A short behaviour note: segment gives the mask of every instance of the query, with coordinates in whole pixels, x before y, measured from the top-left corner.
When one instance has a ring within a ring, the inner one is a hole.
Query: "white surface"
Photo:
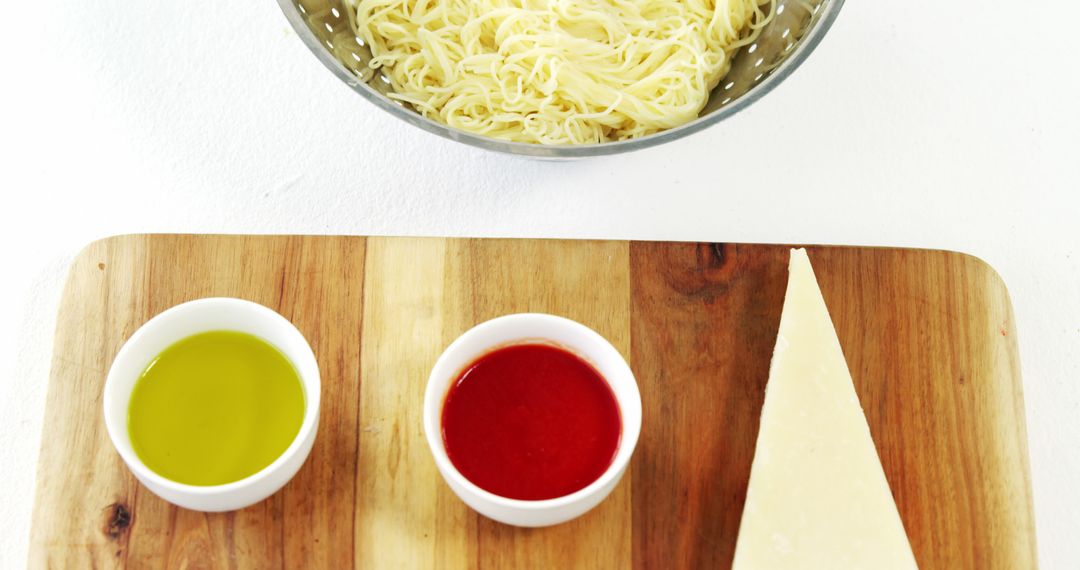
[[[890,570],[917,570],[913,553],[885,474],[831,318],[805,248],[791,250],[786,291],[761,414],[760,424],[733,562],[734,570],[819,570],[831,568]]]
[[[582,324],[559,316],[534,313],[518,313],[495,318],[479,324],[465,332],[447,347],[433,366],[425,391],[423,418],[425,436],[437,467],[455,494],[471,507],[492,519],[517,526],[534,527],[548,526],[568,521],[586,513],[608,496],[622,478],[638,442],[642,421],[642,403],[636,380],[625,359],[603,336]],[[442,438],[441,419],[446,395],[458,375],[476,359],[498,347],[517,342],[526,342],[537,339],[545,339],[569,349],[591,363],[610,386],[618,404],[622,421],[622,435],[613,462],[600,477],[587,486],[573,493],[552,499],[531,501],[511,499],[496,495],[478,486],[461,474],[450,460]]]
[[[316,437],[320,409],[321,389],[319,369],[312,348],[301,332],[287,319],[273,310],[250,301],[231,298],[206,298],[183,303],[156,315],[136,330],[120,349],[110,368],[103,391],[104,415],[108,434],[115,448],[140,482],[162,499],[189,509],[216,512],[241,509],[267,498],[286,484],[298,471],[308,457]],[[127,413],[132,392],[140,376],[150,363],[170,345],[195,334],[222,329],[242,332],[260,337],[281,351],[295,367],[302,385],[306,407],[300,429],[289,447],[272,463],[256,473],[238,481],[210,486],[187,485],[163,477],[146,466],[136,453],[129,437]]]
[[[828,37],[802,68],[752,109],[697,136],[641,153],[566,164],[533,162],[480,152],[425,134],[376,111],[327,72],[290,31],[274,2],[134,2],[101,0],[23,6],[0,36],[0,63],[5,79],[0,95],[0,243],[4,278],[1,282],[0,463],[5,467],[0,502],[0,567],[24,564],[55,310],[67,264],[82,245],[97,237],[124,232],[149,231],[539,236],[891,245],[948,248],[980,255],[998,269],[1010,287],[1018,321],[1040,556],[1045,568],[1076,567],[1080,561],[1080,380],[1080,85],[1075,42],[1080,3],[1052,0],[1024,9],[1015,2],[849,1]]]

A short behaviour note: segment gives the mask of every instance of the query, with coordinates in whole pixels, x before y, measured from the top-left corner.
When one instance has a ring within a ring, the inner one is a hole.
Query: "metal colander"
[[[364,41],[352,33],[342,0],[278,0],[280,6],[295,31],[321,62],[355,91],[378,107],[413,125],[452,140],[493,151],[544,158],[573,158],[621,153],[649,147],[680,138],[721,121],[758,100],[786,78],[810,53],[828,30],[843,4],[843,0],[776,0],[777,15],[763,30],[756,42],[740,49],[733,59],[731,69],[711,94],[709,101],[696,120],[678,127],[633,140],[570,146],[553,146],[505,141],[462,131],[424,117],[410,107],[386,96],[393,90],[385,74],[367,67],[372,54]]]

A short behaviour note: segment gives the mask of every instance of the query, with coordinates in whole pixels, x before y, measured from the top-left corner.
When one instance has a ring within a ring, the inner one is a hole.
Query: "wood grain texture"
[[[428,374],[443,347],[443,331],[448,303],[443,294],[447,247],[444,240],[369,238],[367,268],[370,277],[365,288],[364,342],[361,358],[365,381],[362,392],[358,481],[357,530],[357,568],[461,568],[475,561],[475,515],[444,485],[427,448],[422,427],[422,400]]]
[[[717,568],[731,563],[786,280],[786,246],[656,243],[318,237],[125,236],[93,243],[75,261],[61,302],[31,536],[31,567],[434,568]],[[1026,438],[1015,330],[1007,293],[993,270],[973,257],[934,251],[815,247],[809,251],[899,509],[921,568],[1027,568],[1036,566]],[[440,478],[424,442],[419,412],[428,372],[442,349],[467,328],[503,313],[546,311],[582,321],[608,338],[630,361],[643,393],[644,419],[640,443],[624,482],[596,510],[563,526],[533,530],[508,527],[480,517],[458,500]],[[305,466],[282,491],[258,505],[233,513],[207,514],[171,507],[137,484],[110,445],[101,417],[101,392],[107,369],[123,341],[151,316],[184,300],[217,295],[242,297],[270,306],[294,322],[313,345],[323,376],[323,406],[317,442]]]
[[[713,568],[730,566],[740,521],[771,354],[778,326],[786,279],[786,263],[760,256],[737,254],[745,248],[697,244],[640,243],[632,249],[633,296],[632,365],[643,399],[643,432],[631,467],[639,480],[652,482],[649,493],[634,494],[634,545],[637,568]]]

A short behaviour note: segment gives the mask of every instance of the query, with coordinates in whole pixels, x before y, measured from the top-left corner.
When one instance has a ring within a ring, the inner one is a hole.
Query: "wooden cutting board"
[[[496,240],[326,237],[152,236],[115,237],[89,245],[75,262],[61,303],[39,468],[30,560],[32,567],[443,568],[718,568],[731,564],[786,281],[788,248],[782,246],[604,241]],[[921,568],[1028,568],[1037,565],[1016,331],[1006,288],[992,269],[975,258],[950,252],[864,248],[810,247],[809,253],[839,334],[869,425]],[[571,523],[544,529],[518,529],[483,519],[459,501],[440,478],[422,435],[421,406],[427,374],[443,347],[472,325],[498,315],[527,311],[550,312],[577,320],[599,331],[627,356],[640,384],[644,408],[643,432],[630,470],[614,493],[594,511]],[[236,296],[269,305],[294,322],[314,346],[323,375],[323,408],[317,442],[303,469],[282,491],[258,505],[233,513],[207,514],[171,507],[139,485],[111,447],[102,419],[101,392],[108,367],[124,340],[153,315],[177,303],[205,296]]]

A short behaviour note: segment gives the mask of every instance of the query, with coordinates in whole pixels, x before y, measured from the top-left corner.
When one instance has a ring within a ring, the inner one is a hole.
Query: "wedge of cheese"
[[[788,285],[761,416],[760,429],[734,559],[734,570],[853,569],[883,570],[917,568],[916,563],[857,396],[842,350],[805,250],[791,251]]]

